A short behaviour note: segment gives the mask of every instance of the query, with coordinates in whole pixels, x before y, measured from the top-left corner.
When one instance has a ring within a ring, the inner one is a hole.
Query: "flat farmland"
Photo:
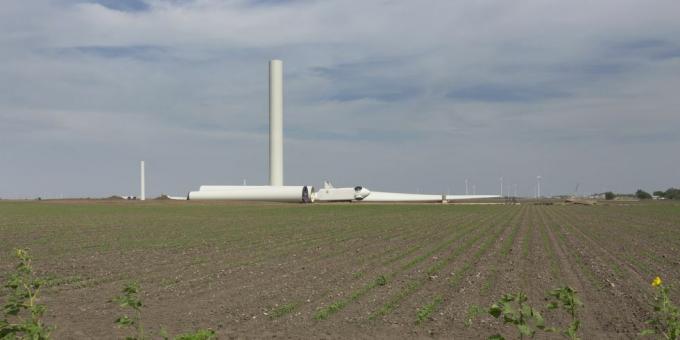
[[[680,287],[680,205],[668,202],[589,206],[543,205],[425,205],[320,204],[312,205],[212,203],[153,201],[89,201],[0,202],[0,279],[5,280],[15,265],[12,248],[29,248],[38,275],[48,280],[41,299],[48,309],[44,320],[56,327],[53,338],[121,338],[128,334],[113,324],[122,311],[111,301],[130,280],[141,284],[144,326],[153,336],[161,325],[172,334],[200,328],[213,328],[220,338],[241,337],[327,338],[388,337],[482,338],[498,332],[512,339],[515,331],[482,311],[506,293],[524,291],[533,305],[543,307],[547,290],[566,285],[575,288],[584,304],[580,334],[584,339],[635,338],[651,315],[652,279],[658,275],[674,287]],[[563,326],[568,321],[562,314],[545,311],[546,323]],[[680,291],[672,287],[671,296],[677,303]]]

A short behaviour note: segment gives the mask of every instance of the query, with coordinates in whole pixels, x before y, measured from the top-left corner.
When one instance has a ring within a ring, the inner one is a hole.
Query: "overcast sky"
[[[516,183],[520,195],[533,195],[537,175],[542,175],[544,194],[571,193],[579,182],[579,193],[665,189],[680,183],[680,0],[521,1],[493,0],[392,1],[274,0],[5,0],[0,7],[0,198],[21,195],[103,196],[138,193],[139,160],[147,160],[147,194],[183,194],[204,184],[266,184],[268,180],[268,59],[284,60],[284,183],[320,185],[327,178],[337,186],[363,185],[372,190],[463,194],[466,177],[479,193],[498,194],[501,175],[510,191]]]

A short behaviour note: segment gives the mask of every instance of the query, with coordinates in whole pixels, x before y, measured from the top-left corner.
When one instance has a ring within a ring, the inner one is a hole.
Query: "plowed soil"
[[[15,265],[12,248],[30,248],[38,275],[49,280],[41,298],[47,309],[45,322],[55,326],[54,339],[94,339],[123,338],[130,333],[113,325],[123,311],[112,300],[127,282],[136,281],[142,286],[143,321],[148,334],[156,338],[162,325],[171,335],[206,327],[215,330],[220,338],[447,338],[476,339],[499,333],[515,339],[514,330],[485,313],[486,308],[506,293],[525,291],[531,304],[543,311],[548,324],[563,328],[569,320],[563,312],[544,310],[546,293],[553,288],[568,285],[576,289],[583,304],[580,336],[585,339],[635,338],[651,315],[652,278],[658,275],[675,287],[680,287],[680,205],[668,202],[624,205],[573,206],[561,205],[363,205],[359,204],[311,205],[208,203],[161,201],[46,201],[38,202],[0,202],[0,279],[5,280]],[[680,303],[680,290],[671,289],[672,299]],[[417,313],[428,305],[432,305],[430,314]],[[560,338],[541,333],[540,338]]]

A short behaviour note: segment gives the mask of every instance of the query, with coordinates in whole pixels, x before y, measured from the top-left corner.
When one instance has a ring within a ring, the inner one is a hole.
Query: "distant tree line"
[[[680,199],[680,189],[674,188],[670,188],[665,191],[657,191],[653,192],[654,196],[662,197],[666,199]]]
[[[634,195],[637,199],[645,200],[643,199],[651,199],[654,197],[658,197],[666,199],[675,199],[680,200],[680,189],[674,188],[670,188],[665,191],[654,191],[652,195],[642,189],[638,189]],[[613,200],[617,195],[610,191],[604,193],[605,200]],[[629,195],[622,195],[625,196],[631,196]]]

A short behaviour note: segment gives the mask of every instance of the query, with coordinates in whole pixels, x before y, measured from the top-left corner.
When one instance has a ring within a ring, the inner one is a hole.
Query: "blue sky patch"
[[[568,94],[560,91],[544,87],[538,85],[534,86],[512,85],[490,84],[481,84],[476,86],[465,87],[453,90],[448,93],[447,97],[451,99],[470,101],[489,102],[533,102],[569,96]]]
[[[128,12],[135,12],[146,11],[150,9],[149,4],[142,0],[89,0],[84,2],[92,3],[96,3],[113,10]]]
[[[167,52],[165,48],[157,46],[79,46],[70,48],[62,49],[62,51],[73,51],[84,54],[105,58],[125,58],[145,60],[152,60],[159,59],[159,57]]]

